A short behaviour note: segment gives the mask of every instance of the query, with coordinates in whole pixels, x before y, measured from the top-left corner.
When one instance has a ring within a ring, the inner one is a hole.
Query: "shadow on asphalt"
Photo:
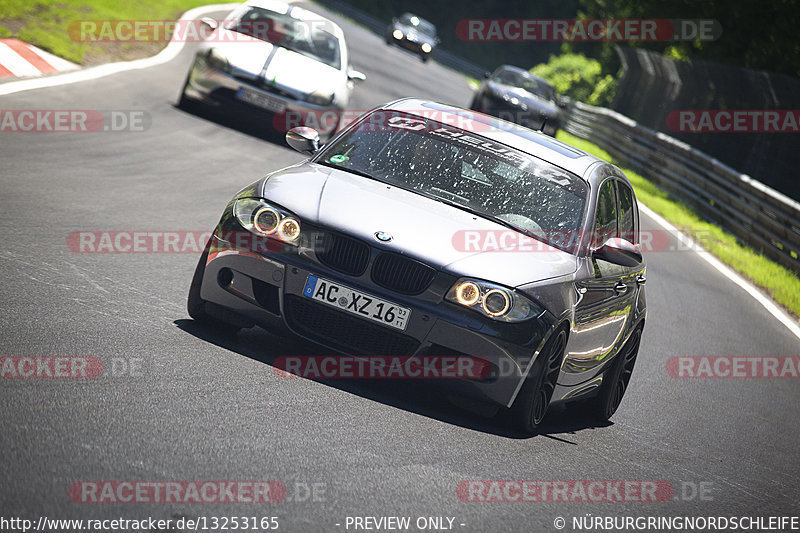
[[[535,435],[520,434],[509,428],[504,409],[498,410],[462,397],[447,394],[435,381],[378,379],[372,380],[338,379],[310,379],[315,382],[377,402],[464,428],[514,439],[522,439],[539,436],[546,437],[568,444],[578,445],[568,439],[579,431],[610,426],[614,423],[598,424],[561,406],[552,407]],[[310,355],[321,356],[340,354],[301,340],[274,335],[258,327],[242,330],[236,335],[220,333],[191,319],[179,319],[172,322],[181,330],[207,342],[271,366],[278,357]]]
[[[237,109],[218,109],[211,106],[195,102],[189,102],[183,105],[172,103],[173,107],[179,112],[183,112],[214,123],[220,126],[237,131],[288,149],[288,146],[285,141],[285,132],[277,131],[273,125],[274,115],[255,109],[248,111]]]

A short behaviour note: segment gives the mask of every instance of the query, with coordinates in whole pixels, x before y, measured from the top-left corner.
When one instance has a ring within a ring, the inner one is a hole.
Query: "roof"
[[[553,87],[552,83],[545,79],[539,76],[533,74],[528,70],[512,65],[501,65],[493,72],[498,72],[502,70],[507,70],[516,72],[526,77],[534,79],[548,86]]]
[[[272,11],[283,14],[290,13],[293,18],[305,21],[324,21],[326,26],[326,30],[332,29],[337,38],[344,38],[343,30],[333,21],[315,12],[289,2],[285,2],[281,0],[248,0],[244,5],[256,7]]]
[[[454,106],[417,98],[407,98],[386,104],[383,109],[399,111],[424,117],[455,126],[511,147],[551,163],[582,177],[590,166],[599,161],[605,162],[599,158],[563,142],[531,129],[478,112]]]

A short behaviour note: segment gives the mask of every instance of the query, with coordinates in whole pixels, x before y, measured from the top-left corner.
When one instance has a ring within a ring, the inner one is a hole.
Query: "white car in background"
[[[322,133],[330,135],[336,131],[342,111],[348,104],[355,82],[365,80],[365,75],[350,68],[348,48],[341,28],[330,20],[301,7],[274,0],[251,0],[233,10],[224,20],[202,19],[207,34],[193,62],[181,93],[179,105],[183,107],[200,102],[218,107],[233,106],[252,112],[265,111],[273,116],[272,122],[276,129],[285,131],[292,127],[306,125],[322,128]]]

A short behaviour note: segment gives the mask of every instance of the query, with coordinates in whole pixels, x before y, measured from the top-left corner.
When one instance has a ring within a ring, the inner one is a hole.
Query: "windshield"
[[[433,37],[436,35],[436,30],[434,25],[426,20],[411,14],[407,13],[400,17],[400,23],[405,25],[414,27],[418,31],[423,34]]]
[[[497,74],[493,79],[494,82],[521,88],[527,91],[550,101],[554,101],[555,97],[553,88],[548,84],[531,76],[527,76],[518,72],[509,70],[504,70]]]
[[[412,115],[391,111],[375,111],[354,129],[323,150],[315,161],[322,164],[350,171],[422,194],[491,219],[572,253],[577,245],[575,241],[582,223],[588,188],[587,184],[575,175],[544,161],[474,133]]]
[[[335,68],[341,69],[340,49],[338,39],[330,32],[324,28],[332,24],[325,20],[299,20],[288,15],[256,7],[248,7],[246,11],[226,28],[268,42],[311,58]]]

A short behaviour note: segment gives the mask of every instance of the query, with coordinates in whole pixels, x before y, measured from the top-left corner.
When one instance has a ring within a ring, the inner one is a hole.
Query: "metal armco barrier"
[[[567,132],[594,143],[609,153],[618,163],[639,173],[675,197],[685,202],[702,216],[719,225],[743,242],[798,274],[800,270],[800,203],[735,170],[681,141],[638,124],[630,118],[608,109],[596,107],[577,102],[568,104],[564,128]]]

